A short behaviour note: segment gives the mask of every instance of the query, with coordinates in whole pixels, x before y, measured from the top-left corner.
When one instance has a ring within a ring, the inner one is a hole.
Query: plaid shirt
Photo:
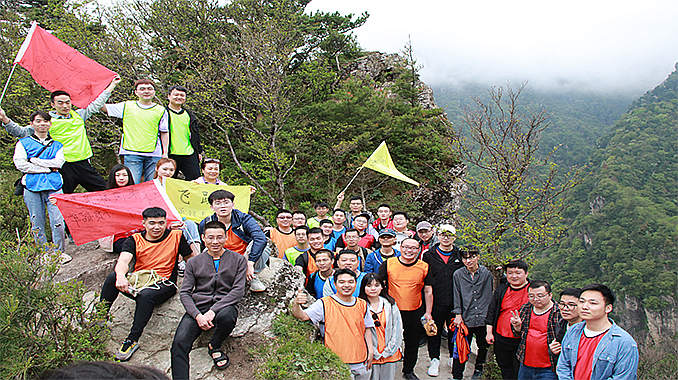
[[[511,326],[514,336],[520,337],[520,341],[517,352],[517,357],[520,362],[524,364],[525,356],[527,335],[533,308],[533,304],[527,303],[521,307],[519,314],[522,322],[520,332],[516,331],[512,324]],[[549,344],[555,340],[559,330],[566,328],[567,321],[563,320],[559,311],[558,304],[553,301],[553,306],[549,312],[547,324],[547,344]],[[555,373],[558,360],[558,355],[553,354],[547,347],[552,371]]]

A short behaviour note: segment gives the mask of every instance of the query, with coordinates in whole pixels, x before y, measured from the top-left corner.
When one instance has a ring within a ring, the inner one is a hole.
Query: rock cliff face
[[[675,335],[678,330],[678,306],[673,298],[665,297],[670,306],[658,311],[645,309],[642,304],[636,297],[628,296],[624,296],[616,302],[614,313],[618,319],[616,322],[634,336],[640,344],[646,345],[667,343],[672,340],[675,345]]]
[[[190,355],[191,371],[191,379],[242,379],[253,378],[257,359],[251,356],[251,351],[272,337],[271,322],[276,315],[287,310],[287,305],[294,296],[295,290],[303,286],[304,276],[302,272],[285,261],[277,258],[271,258],[270,266],[259,274],[260,279],[267,285],[268,289],[265,293],[252,293],[248,290],[238,306],[239,317],[235,328],[223,346],[231,361],[231,365],[226,371],[219,371],[213,368],[213,364],[207,352],[207,343],[212,332],[204,332],[196,342]],[[185,311],[177,293],[170,300],[156,308],[139,342],[140,347],[130,362],[152,366],[170,374],[170,349],[176,328]],[[112,320],[111,324],[112,338],[109,345],[111,352],[115,352],[129,332],[134,312],[135,302],[121,295],[115,302],[111,309]]]

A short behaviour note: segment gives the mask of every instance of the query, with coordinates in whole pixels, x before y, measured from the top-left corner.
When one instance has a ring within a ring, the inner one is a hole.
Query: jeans
[[[145,156],[128,154],[123,155],[124,165],[128,167],[132,174],[135,184],[147,181],[152,180],[155,173],[155,166],[161,157],[155,156]]]
[[[142,290],[134,297],[124,291],[122,294],[136,301],[135,311],[132,326],[128,338],[133,341],[138,341],[144,329],[151,317],[154,307],[163,303],[173,296],[176,292],[177,288],[164,280],[151,287]],[[109,308],[115,300],[120,292],[115,286],[117,273],[113,272],[106,278],[102,287],[100,299],[106,302]]]
[[[34,192],[24,188],[23,198],[29,213],[34,239],[39,243],[44,245],[48,244],[45,232],[45,214],[48,213],[50,222],[50,226],[52,234],[52,241],[60,252],[64,252],[64,239],[65,233],[64,220],[58,208],[50,202],[48,198],[52,194],[60,194],[62,191],[49,190]]]
[[[518,376],[518,380],[558,380],[556,373],[551,370],[551,367],[541,368],[527,366],[521,363],[520,366]]]
[[[468,327],[469,334],[465,337],[470,347],[472,339],[475,336],[477,347],[478,345],[478,351],[475,363],[475,370],[479,370],[482,371],[486,358],[488,349],[488,345],[486,341],[486,326],[480,326],[478,327]],[[458,379],[463,378],[463,373],[465,369],[466,362],[462,363],[461,363],[458,358],[453,359],[453,378]]]
[[[201,242],[200,236],[198,230],[198,225],[194,221],[190,220],[184,220],[184,228],[182,228],[182,234],[189,244],[196,243],[200,244]]]
[[[188,314],[184,314],[176,330],[171,349],[171,362],[172,378],[175,380],[189,379],[189,354],[195,341],[203,331],[199,326],[196,320]],[[221,348],[222,344],[225,339],[232,331],[236,325],[238,313],[237,309],[233,304],[220,310],[215,316],[213,320],[214,328],[214,332],[210,342],[210,346],[215,349]]]

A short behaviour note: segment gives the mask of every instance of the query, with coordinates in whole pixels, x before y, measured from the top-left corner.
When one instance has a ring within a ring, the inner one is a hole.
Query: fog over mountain
[[[508,82],[517,85],[525,80],[535,89],[578,90],[608,92],[623,92],[639,95],[657,85],[671,72],[678,58],[678,2],[670,0],[622,1],[604,0],[592,1],[547,2],[535,0],[507,1],[495,0],[457,1],[345,0],[341,2],[325,0],[313,0],[307,10],[324,10],[358,14],[367,11],[370,15],[366,24],[356,32],[357,38],[363,48],[388,52],[399,52],[410,37],[419,63],[423,65],[422,79],[429,84],[461,84],[469,82],[504,85]]]

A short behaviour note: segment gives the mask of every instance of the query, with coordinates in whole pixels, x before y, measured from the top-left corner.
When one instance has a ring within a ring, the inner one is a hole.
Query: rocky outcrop
[[[675,344],[675,335],[678,328],[678,305],[674,299],[669,297],[664,297],[664,301],[666,301],[669,306],[659,310],[651,310],[644,308],[640,300],[636,297],[624,295],[615,304],[615,308],[613,312],[617,318],[616,322],[630,333],[642,344],[661,344],[673,340]]]
[[[260,273],[259,278],[267,285],[268,291],[261,293],[252,293],[248,290],[238,306],[239,315],[236,327],[223,346],[231,359],[231,367],[225,371],[217,371],[208,355],[206,346],[211,333],[205,331],[197,341],[190,355],[191,371],[191,379],[217,379],[254,378],[255,360],[251,357],[249,351],[272,337],[271,326],[273,318],[278,314],[287,310],[287,306],[298,288],[303,286],[304,276],[300,269],[293,267],[286,261],[271,257],[270,266]],[[156,367],[170,374],[170,349],[175,330],[184,313],[184,309],[177,294],[167,302],[157,307],[139,342],[140,347],[130,362]],[[110,345],[111,352],[115,351],[129,332],[134,311],[134,302],[126,297],[120,296],[111,308],[112,320],[111,324],[112,338]]]

